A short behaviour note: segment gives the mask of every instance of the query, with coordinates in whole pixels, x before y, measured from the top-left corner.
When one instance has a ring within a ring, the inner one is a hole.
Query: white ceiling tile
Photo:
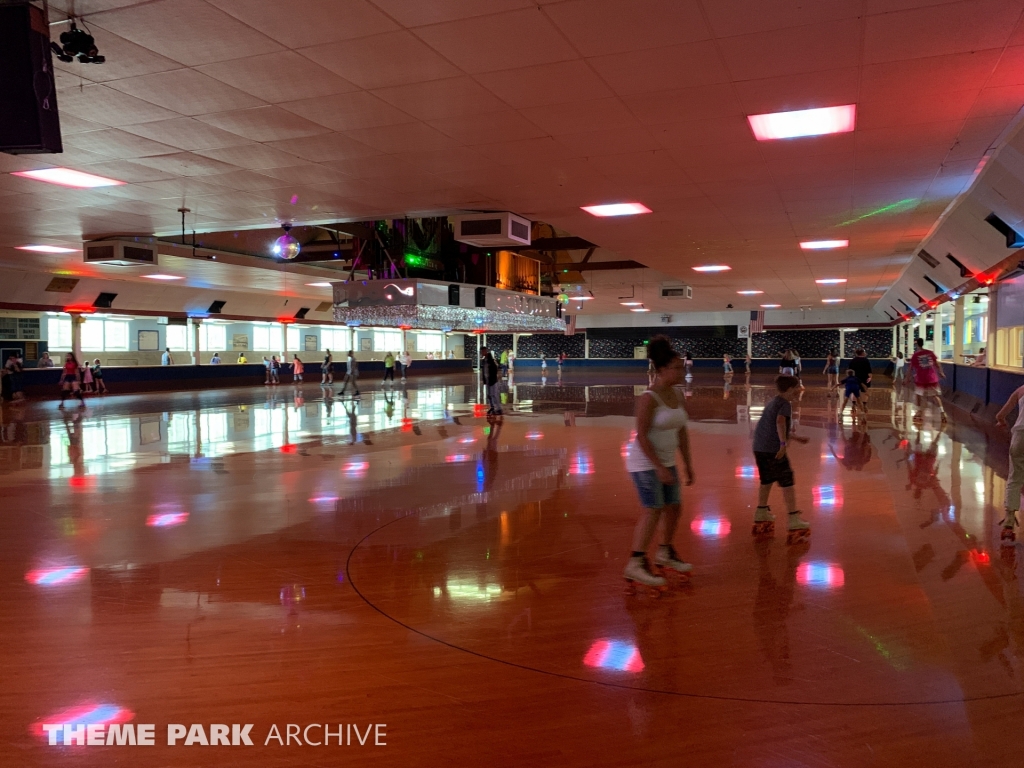
[[[109,87],[143,100],[171,110],[181,115],[191,116],[246,108],[261,105],[261,100],[192,69],[181,69],[110,82]]]
[[[694,0],[631,0],[625,3],[618,0],[571,0],[547,6],[544,11],[580,53],[586,57],[668,46],[712,38],[705,21],[700,4]]]
[[[130,126],[125,126],[124,131],[185,150],[209,149],[242,144],[247,140],[237,135],[206,124],[193,118],[182,117],[168,120],[161,120]]]
[[[310,60],[365,89],[373,89],[454,77],[460,74],[459,70],[408,31],[399,31],[359,39],[302,48],[298,52]]]
[[[105,126],[114,126],[120,128],[131,125],[178,117],[177,113],[112,89],[105,85],[88,85],[66,91],[59,95],[58,106],[61,113],[66,113]]]
[[[324,162],[351,157],[357,157],[380,154],[379,150],[338,133],[328,133],[319,135],[308,137],[269,142],[268,145],[309,161],[318,162]]]
[[[196,150],[196,154],[222,161],[245,169],[256,170],[295,165],[300,159],[295,156],[283,151],[256,143],[216,149]]]
[[[267,106],[203,115],[198,118],[203,122],[221,129],[255,141],[264,142],[312,136],[329,132],[325,127],[305,118],[291,110],[287,104],[283,108]],[[305,102],[296,102],[293,104],[302,104]]]
[[[147,48],[184,65],[191,66],[282,50],[283,46],[202,0],[159,0],[137,4],[131,7],[102,14],[95,24],[129,40],[144,41]]]
[[[868,64],[906,59],[930,57],[943,54],[969,52],[1004,47],[1021,14],[1020,3],[1013,0],[973,0],[870,16],[866,21],[864,45],[864,62]]]
[[[720,118],[732,116],[743,116],[744,112],[732,84],[721,84],[623,97],[622,101],[633,115],[644,125],[648,125]]]
[[[583,132],[599,128],[604,129],[629,128],[638,126],[637,121],[620,99],[613,97],[604,99],[568,102],[540,107],[533,107],[520,110],[521,114],[544,131],[553,136]]]
[[[303,100],[281,104],[281,108],[335,131],[344,131],[398,124],[416,121],[413,117],[369,93],[360,91],[323,98]]]
[[[861,67],[848,67],[843,69],[831,69],[814,72],[734,82],[735,91],[744,111],[747,115],[797,110],[856,103],[861,93]]]
[[[750,34],[722,39],[718,43],[727,67],[733,78],[739,81],[760,79],[857,66],[861,57],[861,23],[856,19]]]
[[[269,103],[275,103],[325,96],[357,90],[356,86],[291,50],[207,65],[197,68],[200,72]]]
[[[542,106],[568,101],[578,101],[609,97],[614,94],[587,62],[580,60],[562,62],[511,69],[477,75],[475,79],[491,91],[499,98],[514,108]]]
[[[208,0],[211,4],[289,48],[296,48],[377,34],[397,30],[400,26],[366,0],[289,0],[285,2],[267,2],[263,0]]]
[[[484,3],[474,0],[432,0],[428,3],[421,0],[373,0],[376,5],[406,27],[415,27],[524,8],[534,8],[535,4],[530,0],[488,0]]]
[[[473,146],[484,144],[539,138],[545,136],[545,131],[539,128],[517,112],[510,110],[461,117],[430,121],[430,125],[464,145]]]
[[[346,136],[386,153],[420,150],[431,151],[456,146],[460,143],[423,122],[413,122],[378,127],[357,129],[345,132]]]
[[[177,148],[122,131],[114,129],[78,133],[68,137],[64,142],[66,146],[76,147],[101,154],[112,158],[123,159],[173,153],[177,152]]]
[[[470,74],[562,61],[578,58],[577,54],[542,12],[532,8],[444,23],[417,29],[417,34],[444,57]]]
[[[619,95],[628,95],[729,82],[730,78],[714,42],[704,41],[694,43],[619,54],[593,57],[587,60],[602,79]]]
[[[705,3],[704,8],[716,37],[728,37],[848,19],[858,19],[863,13],[863,0],[820,0],[810,3],[795,3],[790,0],[761,0],[752,3],[747,0],[716,0],[711,3]]]
[[[469,76],[451,78],[388,88],[374,89],[373,94],[396,107],[421,120],[427,121],[476,115],[506,110],[507,106],[483,86]]]

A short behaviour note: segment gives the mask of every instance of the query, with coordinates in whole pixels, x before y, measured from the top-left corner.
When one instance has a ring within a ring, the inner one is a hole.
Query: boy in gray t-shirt
[[[774,518],[768,505],[771,488],[777,482],[782,489],[788,513],[787,531],[789,543],[806,540],[810,533],[810,524],[803,520],[797,510],[793,474],[787,455],[787,444],[790,439],[806,444],[808,439],[791,434],[792,412],[792,401],[798,398],[801,392],[799,380],[794,376],[779,376],[776,382],[778,395],[766,405],[754,432],[753,449],[760,479],[759,498],[752,531],[754,535],[774,535]]]

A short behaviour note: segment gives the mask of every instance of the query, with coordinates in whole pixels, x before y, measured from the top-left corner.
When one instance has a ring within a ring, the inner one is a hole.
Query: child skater
[[[848,369],[843,384],[845,388],[843,401],[839,413],[839,418],[841,419],[847,404],[849,403],[856,422],[856,416],[862,393],[866,391],[865,386],[861,383],[856,374],[852,369]]]
[[[790,439],[805,444],[808,439],[791,433],[792,413],[792,402],[800,396],[799,380],[794,376],[779,376],[776,381],[778,395],[766,405],[754,432],[753,449],[760,479],[758,506],[755,513],[753,535],[774,535],[774,518],[767,503],[772,486],[777,483],[782,489],[788,513],[787,532],[787,544],[808,539],[810,534],[810,524],[801,518],[797,508],[793,474],[787,454],[787,445]]]

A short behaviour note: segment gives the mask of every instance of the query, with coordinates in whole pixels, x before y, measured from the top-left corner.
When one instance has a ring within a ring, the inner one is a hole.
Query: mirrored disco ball
[[[272,252],[275,257],[287,260],[293,260],[299,255],[301,248],[300,244],[296,238],[287,233],[276,239],[272,248]]]

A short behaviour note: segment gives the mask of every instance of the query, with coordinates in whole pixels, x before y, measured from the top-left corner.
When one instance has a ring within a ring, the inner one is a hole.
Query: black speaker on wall
[[[302,307],[296,312],[294,316],[295,319],[305,319],[306,316],[310,309],[310,308],[306,307]]]
[[[104,292],[99,294],[95,301],[93,303],[93,307],[98,308],[111,308],[113,301],[117,295],[116,293],[108,293]]]
[[[460,306],[460,286],[456,284],[449,284],[448,289],[448,302],[449,306]]]
[[[0,3],[0,151],[11,154],[59,153],[63,151],[61,137],[51,54],[48,21],[43,9],[27,2]]]
[[[213,302],[208,309],[208,314],[220,314],[227,301],[218,300]]]
[[[475,290],[475,307],[484,308],[487,306],[486,301],[486,287],[477,287]]]

